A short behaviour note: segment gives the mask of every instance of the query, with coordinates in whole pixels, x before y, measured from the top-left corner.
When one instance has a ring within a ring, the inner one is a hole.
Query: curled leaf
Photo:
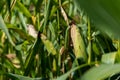
[[[70,34],[71,32],[71,37],[74,49],[74,51],[76,58],[83,58],[81,59],[86,60],[87,56],[86,55],[85,45],[82,37],[77,26],[74,24],[72,24],[71,27]]]

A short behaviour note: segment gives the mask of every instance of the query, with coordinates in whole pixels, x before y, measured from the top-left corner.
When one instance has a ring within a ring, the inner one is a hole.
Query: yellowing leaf
[[[41,34],[41,38],[48,52],[54,54],[52,55],[56,55],[56,53],[57,53],[55,48],[54,47],[54,46],[51,41],[48,40],[45,35]]]
[[[56,71],[57,70],[56,61],[57,60],[53,59],[53,71]]]
[[[81,59],[86,60],[86,54],[85,45],[82,37],[77,26],[74,24],[72,24],[71,27],[70,34],[71,32],[71,37],[74,49],[74,51],[76,58],[83,58]]]

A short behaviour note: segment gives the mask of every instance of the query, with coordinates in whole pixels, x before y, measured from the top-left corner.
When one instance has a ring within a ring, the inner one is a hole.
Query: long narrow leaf
[[[73,72],[79,69],[88,65],[89,64],[83,64],[85,65],[81,65],[72,69],[66,73],[56,79],[57,80],[66,80],[69,75]],[[93,62],[91,65],[94,64]],[[89,80],[89,79],[88,78],[88,80]]]
[[[42,78],[32,78],[20,75],[10,73],[7,75],[9,75],[16,78],[20,80],[42,80]]]
[[[6,34],[10,42],[13,46],[15,46],[14,42],[12,40],[7,28],[5,24],[1,15],[0,16],[0,27]]]
[[[75,0],[75,1],[77,4],[78,8],[83,10],[88,13],[89,16],[94,22],[99,29],[103,29],[101,30],[108,32],[106,33],[111,33],[112,31],[115,35],[120,36],[118,35],[120,32],[120,26],[119,28],[120,24],[120,5],[119,7],[120,2],[119,0],[113,1],[115,0]]]
[[[39,30],[42,31],[45,29],[45,28],[48,22],[49,17],[50,15],[50,11],[52,7],[51,3],[52,1],[53,0],[48,0],[47,9],[45,11],[45,19],[43,27]]]
[[[17,0],[16,3],[16,8],[28,17],[31,17],[31,15],[27,8],[19,1]]]
[[[80,80],[102,80],[112,75],[113,74],[120,72],[120,64],[113,64],[115,65],[111,64],[107,65],[108,64],[103,64],[97,67],[94,67],[84,74]]]
[[[71,37],[74,48],[74,50],[76,58],[80,58],[84,60],[85,62],[87,57],[86,54],[85,45],[82,37],[77,26],[74,24],[71,25],[71,31],[70,29],[71,33]]]
[[[33,47],[33,51],[30,53],[29,54],[27,57],[26,62],[25,60],[26,65],[25,63],[25,68],[24,75],[28,75],[30,72],[30,70],[32,66],[31,65],[33,62],[35,58],[35,55],[41,51],[39,50],[43,47],[41,42],[41,38],[38,36],[40,36],[40,32],[39,31],[37,39]]]

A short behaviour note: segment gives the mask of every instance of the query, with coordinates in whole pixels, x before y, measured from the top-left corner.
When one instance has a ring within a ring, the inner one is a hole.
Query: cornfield
[[[119,0],[114,1],[112,0],[55,0],[0,0],[0,80],[120,80],[120,43],[119,39],[120,29],[120,11]]]

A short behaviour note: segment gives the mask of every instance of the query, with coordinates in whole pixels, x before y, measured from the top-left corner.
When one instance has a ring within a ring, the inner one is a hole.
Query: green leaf
[[[6,24],[8,29],[13,31],[19,34],[20,38],[24,39],[28,39],[26,40],[30,41],[34,40],[34,38],[28,34],[22,29],[16,28],[16,26],[11,24]]]
[[[22,24],[23,28],[23,30],[24,28],[27,33],[27,25],[23,15],[21,12],[18,12],[18,15]]]
[[[41,37],[41,39],[44,44],[46,48],[49,53],[52,53],[52,55],[56,55],[56,53],[57,53],[55,48],[54,47],[53,43],[46,38],[46,36],[42,34]]]
[[[83,10],[88,13],[89,17],[93,20],[96,26],[100,29],[110,34],[111,34],[112,31],[114,33],[112,34],[119,36],[118,34],[120,33],[120,26],[119,28],[120,24],[120,5],[119,7],[120,2],[119,0],[113,1],[115,0],[75,0],[76,3],[78,8]]]
[[[93,42],[92,45],[93,52],[97,55],[100,55],[100,51],[97,43]]]
[[[102,64],[97,67],[94,67],[89,70],[82,76],[80,80],[102,80],[112,75],[113,74],[120,72],[120,64]]]
[[[5,0],[0,0],[0,13],[1,13],[6,2]]]
[[[13,46],[15,46],[14,42],[12,40],[8,30],[5,23],[4,22],[2,16],[0,14],[0,28],[4,31],[8,38],[10,42]]]
[[[70,35],[69,37],[70,33],[70,27],[67,27],[66,31],[65,32],[65,48],[68,49],[69,48],[69,44],[70,40],[69,41]]]
[[[48,0],[47,7],[46,5],[45,12],[45,19],[43,27],[40,29],[41,32],[45,29],[46,25],[47,25],[50,14],[51,9],[52,7],[52,3],[51,5],[52,1],[53,0]]]
[[[29,53],[25,61],[25,65],[24,66],[25,68],[24,75],[26,75],[30,74],[31,68],[32,67],[31,64],[33,64],[34,59],[35,61],[35,56],[38,52],[39,54],[43,47],[42,45],[41,38],[38,37],[35,43],[34,43],[32,52]],[[39,34],[40,34],[40,33],[39,32]]]
[[[18,10],[19,11],[20,11],[28,17],[31,17],[31,14],[28,10],[21,2],[17,0],[16,3],[16,7]]]
[[[42,80],[42,78],[31,78],[24,76],[15,74],[9,73],[8,75],[12,76],[20,80]]]
[[[86,66],[88,66],[90,64],[84,64],[79,66],[78,66],[72,69],[66,73],[56,79],[57,80],[66,80],[69,75],[73,72],[77,70]],[[90,65],[91,65],[95,64],[96,63],[91,63]],[[88,80],[89,80],[89,79],[88,78]]]
[[[102,55],[102,62],[105,63],[110,64],[114,64],[116,57],[117,52],[112,52],[110,53],[109,53]]]
[[[50,21],[49,26],[49,28],[52,34],[53,38],[56,36],[55,29],[52,23]]]

